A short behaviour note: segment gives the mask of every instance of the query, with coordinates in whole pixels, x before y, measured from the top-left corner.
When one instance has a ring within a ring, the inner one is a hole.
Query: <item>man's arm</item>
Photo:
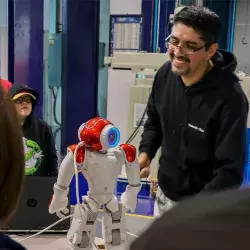
[[[158,85],[159,78],[159,74],[157,73],[154,81],[152,91],[149,98],[147,106],[147,115],[148,117],[145,123],[144,128],[144,132],[142,133],[141,140],[139,148],[139,152],[142,153],[146,153],[150,159],[151,160],[153,159],[158,149],[161,145],[162,138],[162,134],[161,123],[160,118],[156,110],[155,103],[156,86]]]
[[[247,125],[248,107],[248,103],[245,98],[234,102],[225,107],[220,118],[220,124],[219,133],[217,134],[215,146],[215,152],[216,164],[214,168],[214,178],[205,186],[204,191],[213,191],[228,188],[236,187],[241,185],[243,180],[244,172],[246,149],[246,131]]]

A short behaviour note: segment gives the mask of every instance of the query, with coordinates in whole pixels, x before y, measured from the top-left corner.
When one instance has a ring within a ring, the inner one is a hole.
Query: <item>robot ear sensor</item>
[[[78,132],[78,137],[79,141],[81,141],[81,137],[80,136],[81,132],[84,127],[87,127],[85,123],[84,123],[79,127]]]
[[[107,150],[107,149],[115,147],[119,144],[120,138],[120,134],[118,129],[113,126],[114,125],[108,124],[110,125],[106,125],[101,132],[100,137],[100,142],[102,146],[103,150]]]

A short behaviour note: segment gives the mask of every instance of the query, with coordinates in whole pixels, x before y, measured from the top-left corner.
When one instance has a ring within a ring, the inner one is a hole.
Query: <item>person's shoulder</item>
[[[51,128],[51,127],[46,121],[39,119],[38,118],[37,122],[39,125],[39,126],[47,128]]]
[[[241,110],[245,111],[249,109],[249,103],[246,95],[241,85],[241,81],[237,78],[233,83],[231,88],[228,89],[227,100],[228,105],[232,108],[236,108],[240,111]]]
[[[37,119],[37,126],[38,126],[40,131],[45,131],[46,134],[52,134],[52,129],[50,125],[45,121],[40,119]]]
[[[216,193],[201,193],[188,199],[184,200],[177,206],[172,209],[153,222],[148,229],[143,232],[140,237],[135,240],[131,245],[130,250],[138,250],[136,249],[147,250],[152,249],[157,250],[161,250],[165,249],[165,238],[168,234],[168,244],[172,246],[172,249],[197,249],[197,246],[201,246],[210,241],[210,247],[209,249],[242,249],[247,239],[247,235],[250,211],[249,209],[250,201],[249,197],[250,193],[250,189],[229,189]],[[218,230],[207,230],[215,227],[215,225],[219,227],[224,236],[218,244]],[[233,246],[229,248],[228,239],[232,234],[237,236],[232,240]],[[239,232],[240,227],[243,231]],[[198,236],[202,234],[202,238]],[[236,244],[238,247],[234,248]]]
[[[12,239],[8,236],[3,234],[0,234],[0,249],[17,250],[27,250],[24,247],[17,242]]]
[[[163,86],[165,86],[166,80],[171,72],[172,72],[171,67],[171,63],[172,62],[168,61],[162,65],[157,72],[155,78],[154,85],[154,89],[160,92],[162,91]]]

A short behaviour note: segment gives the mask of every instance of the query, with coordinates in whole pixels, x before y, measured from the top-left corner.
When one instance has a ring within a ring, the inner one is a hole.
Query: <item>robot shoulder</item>
[[[121,144],[120,147],[124,152],[126,156],[127,161],[130,162],[134,162],[136,158],[136,147],[130,144]]]
[[[78,164],[80,164],[84,162],[85,156],[85,146],[80,146],[77,150],[76,155],[77,153],[76,158],[76,160]],[[73,144],[69,146],[68,145],[67,151],[72,153],[73,154],[74,154],[77,146],[77,144]]]

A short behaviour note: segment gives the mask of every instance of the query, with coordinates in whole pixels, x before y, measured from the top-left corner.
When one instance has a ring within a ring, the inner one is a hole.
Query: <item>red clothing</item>
[[[10,88],[12,85],[12,83],[7,80],[0,78],[1,83],[4,90],[8,92]]]

